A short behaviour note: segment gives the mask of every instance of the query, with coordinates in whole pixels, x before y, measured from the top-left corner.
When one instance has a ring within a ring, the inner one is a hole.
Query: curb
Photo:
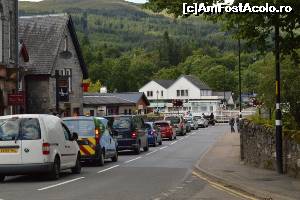
[[[201,157],[200,159],[194,167],[195,170],[199,173],[204,176],[208,179],[217,183],[222,184],[222,185],[231,189],[235,190],[253,197],[254,198],[264,200],[296,200],[296,199],[285,196],[283,196],[279,194],[267,191],[260,190],[256,188],[253,188],[247,185],[238,184],[232,180],[228,180],[228,179],[217,176],[199,166],[202,160],[205,156],[215,145],[213,145],[213,147],[208,149]]]

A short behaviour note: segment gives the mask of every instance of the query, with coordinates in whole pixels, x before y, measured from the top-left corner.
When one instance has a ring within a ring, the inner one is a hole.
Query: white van
[[[67,127],[60,118],[52,115],[23,114],[25,115],[20,115],[0,116],[0,182],[4,181],[5,176],[23,175],[28,174],[47,173],[50,179],[59,179],[60,170],[71,169],[73,173],[81,173],[80,158],[80,151],[77,143],[78,135],[77,133],[71,133]]]

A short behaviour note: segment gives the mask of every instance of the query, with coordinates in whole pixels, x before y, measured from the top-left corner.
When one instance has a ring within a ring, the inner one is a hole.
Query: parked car
[[[162,138],[164,139],[166,138],[172,141],[174,139],[176,139],[176,132],[175,128],[172,127],[171,122],[167,121],[157,121],[153,123],[159,128],[159,129],[161,133]]]
[[[189,131],[190,133],[192,128],[191,127],[191,122],[186,119],[184,119],[184,123],[186,124],[186,130],[187,134]]]
[[[167,116],[163,119],[171,122],[172,127],[174,127],[176,131],[176,134],[179,135],[186,135],[186,122],[185,124],[184,120],[182,116]]]
[[[111,127],[111,129],[114,135],[117,139],[118,145],[118,151],[123,150],[133,150],[136,154],[140,154],[140,150],[142,147],[144,151],[148,151],[149,149],[148,137],[146,127],[143,119],[141,116],[131,115],[117,115],[115,116],[109,116],[105,117],[109,122],[109,127]]]
[[[190,125],[192,130],[198,129],[198,122],[196,118],[194,117],[187,117],[186,119],[187,121]]]
[[[208,127],[208,120],[201,116],[195,116],[195,118],[196,118],[198,123],[198,127],[204,127],[202,128]]]
[[[208,121],[208,124],[214,126],[215,125],[217,121],[213,118],[210,117],[212,116],[208,115],[203,117]]]
[[[79,117],[69,117],[63,118],[64,123],[66,124],[71,131],[78,133],[79,137],[78,142],[80,149],[81,157],[81,161],[89,161],[95,162],[98,166],[103,166],[105,159],[110,159],[114,162],[118,161],[117,143],[113,137],[111,132],[108,128],[107,123],[108,125],[108,120],[104,118],[93,117],[85,116],[81,116]]]
[[[80,157],[80,151],[76,141],[78,137],[78,133],[71,133],[70,131],[60,118],[52,115],[25,115],[0,116],[0,181],[4,181],[5,176],[23,175],[28,174],[47,173],[50,179],[59,179],[61,170],[71,169],[72,173],[77,174],[81,172]]]
[[[162,145],[162,140],[161,133],[158,127],[152,122],[146,122],[145,125],[148,132],[148,141],[149,145],[153,145],[155,147],[158,143],[158,145]]]

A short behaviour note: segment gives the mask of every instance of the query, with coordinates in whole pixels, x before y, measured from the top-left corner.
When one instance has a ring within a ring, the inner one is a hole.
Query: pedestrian
[[[236,119],[237,130],[239,134],[240,131],[240,122],[239,115]]]
[[[229,120],[229,124],[231,128],[231,133],[234,133],[235,131],[234,127],[235,123],[235,121],[233,117]]]

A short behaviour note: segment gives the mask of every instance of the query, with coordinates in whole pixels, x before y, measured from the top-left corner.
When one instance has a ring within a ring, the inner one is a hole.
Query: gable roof
[[[176,80],[152,80],[155,82],[160,85],[166,89],[170,87],[175,81]]]
[[[95,95],[97,96],[90,94],[92,95],[84,95],[83,102],[83,104],[88,105],[112,105],[116,104],[131,105],[135,105],[135,103],[115,96],[103,96]]]
[[[29,64],[22,63],[29,68],[32,74],[51,74],[53,69],[56,58],[58,54],[59,46],[63,38],[65,29],[68,28],[72,39],[83,75],[84,79],[88,78],[88,70],[83,58],[83,57],[77,37],[72,19],[70,15],[64,14],[60,14],[56,15],[43,15],[24,17],[19,18],[19,37],[25,43],[29,54],[30,60]]]
[[[211,90],[211,89],[207,84],[196,77],[192,75],[182,75],[182,76],[177,79],[179,79],[183,77],[189,81],[194,85],[200,89],[203,90]]]
[[[104,98],[108,99],[111,98],[111,100],[116,101],[120,100],[120,103],[126,103],[136,104],[142,99],[147,103],[145,104],[150,105],[149,101],[143,92],[124,92],[122,93],[84,93],[84,100],[87,96],[87,98],[92,97],[102,99],[103,99],[104,102]],[[123,99],[123,102],[122,101]],[[108,103],[109,105],[109,102]]]

